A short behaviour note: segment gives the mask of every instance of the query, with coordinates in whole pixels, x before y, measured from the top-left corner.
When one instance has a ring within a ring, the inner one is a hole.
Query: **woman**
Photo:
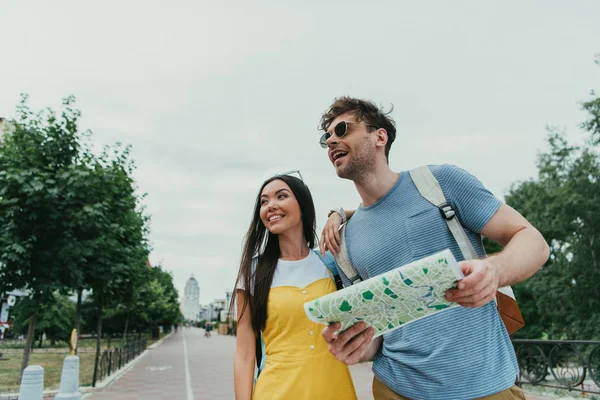
[[[316,244],[315,223],[315,209],[310,191],[301,179],[288,175],[278,175],[264,182],[257,197],[252,221],[246,236],[240,269],[236,284],[238,319],[234,368],[235,395],[237,400],[318,399],[357,399],[348,367],[334,358],[329,352],[326,343],[320,333],[324,326],[311,322],[304,313],[303,303],[337,290],[329,271],[313,248]],[[266,363],[253,389],[256,349],[256,337],[261,332],[265,343]]]

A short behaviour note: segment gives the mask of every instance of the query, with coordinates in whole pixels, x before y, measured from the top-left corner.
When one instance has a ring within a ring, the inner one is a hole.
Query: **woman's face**
[[[280,234],[290,229],[302,224],[300,206],[292,191],[286,183],[280,179],[276,179],[266,185],[261,192],[260,203],[260,218],[267,229],[274,234]]]

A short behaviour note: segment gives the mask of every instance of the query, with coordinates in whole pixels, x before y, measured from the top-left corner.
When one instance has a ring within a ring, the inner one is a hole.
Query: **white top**
[[[291,286],[303,288],[315,281],[329,277],[328,269],[314,251],[310,251],[308,256],[301,260],[292,261],[284,260],[278,260],[272,283],[271,288],[282,286]]]
[[[316,281],[330,276],[328,269],[321,260],[315,251],[311,250],[306,258],[299,260],[292,261],[279,259],[274,274],[271,288],[286,286],[290,286],[299,288],[303,288]],[[238,284],[238,289],[244,289],[244,284],[242,280]]]

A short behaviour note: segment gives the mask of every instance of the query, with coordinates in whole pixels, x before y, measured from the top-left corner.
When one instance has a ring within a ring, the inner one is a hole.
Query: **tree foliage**
[[[181,321],[181,314],[178,301],[178,293],[173,283],[171,274],[163,270],[161,266],[147,267],[141,272],[140,284],[134,288],[132,304],[121,303],[108,308],[104,315],[104,323],[107,328],[106,333],[111,334],[119,334],[125,331],[132,332],[147,332],[159,326],[167,328]]]
[[[81,135],[76,127],[79,113],[71,108],[73,98],[65,98],[63,114],[59,118],[50,110],[45,110],[34,116],[27,106],[27,98],[23,97],[18,109],[19,117],[14,123],[14,129],[5,133],[0,150],[0,250],[0,265],[0,291],[15,289],[27,289],[36,303],[51,302],[54,291],[74,284],[80,276],[76,267],[81,251],[69,242],[69,224],[73,217],[68,211],[73,205],[72,199],[77,196],[72,184],[85,178],[81,170],[83,155],[80,151]]]
[[[46,335],[47,340],[53,345],[58,342],[69,343],[72,326],[75,311],[75,305],[73,301],[64,295],[57,294],[52,302],[44,304],[38,311],[40,317],[36,324],[34,337],[39,340],[42,335]],[[31,308],[35,306],[30,298],[21,298],[11,310],[11,315],[14,322],[13,329],[18,334],[26,335],[28,330],[28,317],[33,313]]]
[[[79,132],[78,125],[79,111],[72,108],[74,97],[68,97],[63,102],[63,111],[59,117],[50,108],[35,114],[27,106],[27,97],[23,96],[17,110],[17,119],[12,122],[10,131],[4,132],[0,149],[0,292],[16,289],[25,289],[29,294],[31,303],[27,344],[24,353],[22,370],[26,367],[38,317],[41,310],[54,304],[56,291],[66,291],[80,280],[84,249],[71,240],[72,236],[73,211],[86,206],[75,201],[78,195],[75,186],[85,180],[85,166],[88,155],[82,148],[83,133]]]
[[[564,131],[553,127],[548,128],[548,150],[538,156],[539,178],[513,185],[505,201],[522,213],[544,236],[551,248],[550,260],[535,276],[515,288],[528,327],[519,332],[519,337],[538,338],[545,334],[554,339],[600,339],[600,309],[600,158],[598,152],[600,141],[600,99],[592,92],[591,99],[583,103],[582,109],[588,113],[588,119],[580,125],[589,136],[587,142],[582,146],[571,145]]]
[[[72,305],[66,295],[86,291],[97,310],[96,332],[101,333],[103,309],[131,312],[139,307],[172,318],[172,309],[177,307],[177,296],[173,297],[165,276],[149,277],[146,266],[150,249],[148,241],[148,217],[145,213],[133,177],[134,164],[129,148],[117,144],[96,155],[85,145],[90,132],[81,132],[79,128],[80,112],[74,108],[74,97],[65,98],[60,116],[48,108],[36,114],[29,109],[27,96],[23,96],[17,110],[17,118],[10,122],[10,129],[3,134],[0,144],[0,293],[15,289],[25,290],[28,295],[12,313],[19,331],[27,330],[28,342],[25,350],[22,369],[26,367],[32,340],[43,332],[51,339],[61,340],[73,325]],[[145,288],[156,279],[162,283],[153,289],[153,294],[165,297],[156,299],[144,293],[152,290]],[[161,322],[154,314],[144,326]]]

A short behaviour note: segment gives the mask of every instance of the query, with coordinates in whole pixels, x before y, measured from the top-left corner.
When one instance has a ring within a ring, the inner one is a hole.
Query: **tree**
[[[539,229],[551,247],[550,260],[536,275],[516,287],[517,292],[526,293],[519,301],[527,324],[533,323],[534,331],[530,331],[531,338],[539,337],[543,331],[555,339],[599,339],[600,335],[597,328],[600,324],[600,234],[600,158],[597,151],[600,140],[600,98],[592,92],[592,98],[581,106],[590,116],[581,126],[589,135],[589,139],[584,146],[572,146],[561,129],[549,127],[549,150],[539,155],[538,162],[539,178],[513,185],[505,201],[518,210]]]
[[[39,317],[35,329],[34,337],[38,339],[41,346],[44,333],[53,346],[57,342],[69,343],[71,330],[71,326],[75,310],[75,304],[67,296],[56,294],[52,303],[44,304],[38,312]],[[30,298],[20,298],[12,311],[12,317],[14,321],[13,329],[19,334],[27,334],[28,328],[28,321],[27,317],[32,314],[31,309],[34,305]]]
[[[72,203],[72,199],[77,197],[72,184],[86,179],[81,170],[86,155],[82,150],[81,142],[84,135],[78,131],[78,120],[80,113],[72,108],[74,97],[64,98],[62,114],[58,117],[50,108],[33,115],[27,104],[27,96],[22,96],[17,112],[17,119],[11,123],[12,128],[4,134],[0,150],[0,293],[13,289],[24,289],[28,292],[31,302],[27,340],[24,352],[21,371],[27,366],[32,343],[40,310],[54,303],[55,291],[64,291],[75,284],[81,275],[82,248],[71,244],[69,223],[72,219],[67,210],[83,206]]]
[[[122,333],[128,323],[129,332],[146,333],[162,325],[166,329],[181,321],[182,317],[179,309],[178,294],[173,282],[172,274],[164,271],[160,265],[153,267],[145,267],[140,273],[138,284],[135,288],[134,301],[130,307],[123,303],[105,307],[103,311],[103,331],[110,334],[115,335]],[[85,325],[85,330],[90,331],[96,330],[92,321],[97,321],[98,309],[91,298],[83,305]]]
[[[134,283],[146,264],[148,258],[149,248],[147,237],[147,218],[140,206],[140,198],[137,194],[132,176],[134,164],[130,157],[130,148],[122,149],[119,145],[107,150],[97,159],[90,179],[94,180],[97,202],[95,206],[95,220],[99,227],[99,234],[91,246],[83,281],[91,289],[98,316],[96,332],[97,336],[96,359],[93,381],[95,385],[102,333],[103,308],[107,306],[131,302]],[[107,153],[112,149],[112,154]]]
[[[118,145],[107,149],[99,156],[94,156],[84,144],[85,134],[78,131],[79,111],[73,109],[74,97],[63,100],[63,111],[59,118],[50,108],[34,115],[27,106],[27,97],[24,95],[18,108],[18,117],[0,145],[0,260],[0,292],[15,289],[25,289],[29,294],[28,338],[23,357],[22,370],[28,365],[29,353],[36,330],[36,324],[43,311],[49,312],[56,303],[56,295],[69,293],[75,290],[79,293],[75,321],[78,326],[82,291],[89,289],[98,308],[97,333],[101,337],[102,307],[106,304],[131,301],[132,284],[148,257],[147,226],[148,218],[141,209],[132,176],[134,164],[130,157],[130,148],[123,148]],[[99,353],[100,338],[96,346]]]
[[[161,326],[168,328],[181,320],[181,314],[178,299],[178,293],[173,283],[173,279],[171,274],[163,270],[161,266],[147,268],[144,274],[145,279],[143,284],[139,289],[135,305],[136,313],[132,315],[131,322],[132,327],[139,331],[148,331]]]

